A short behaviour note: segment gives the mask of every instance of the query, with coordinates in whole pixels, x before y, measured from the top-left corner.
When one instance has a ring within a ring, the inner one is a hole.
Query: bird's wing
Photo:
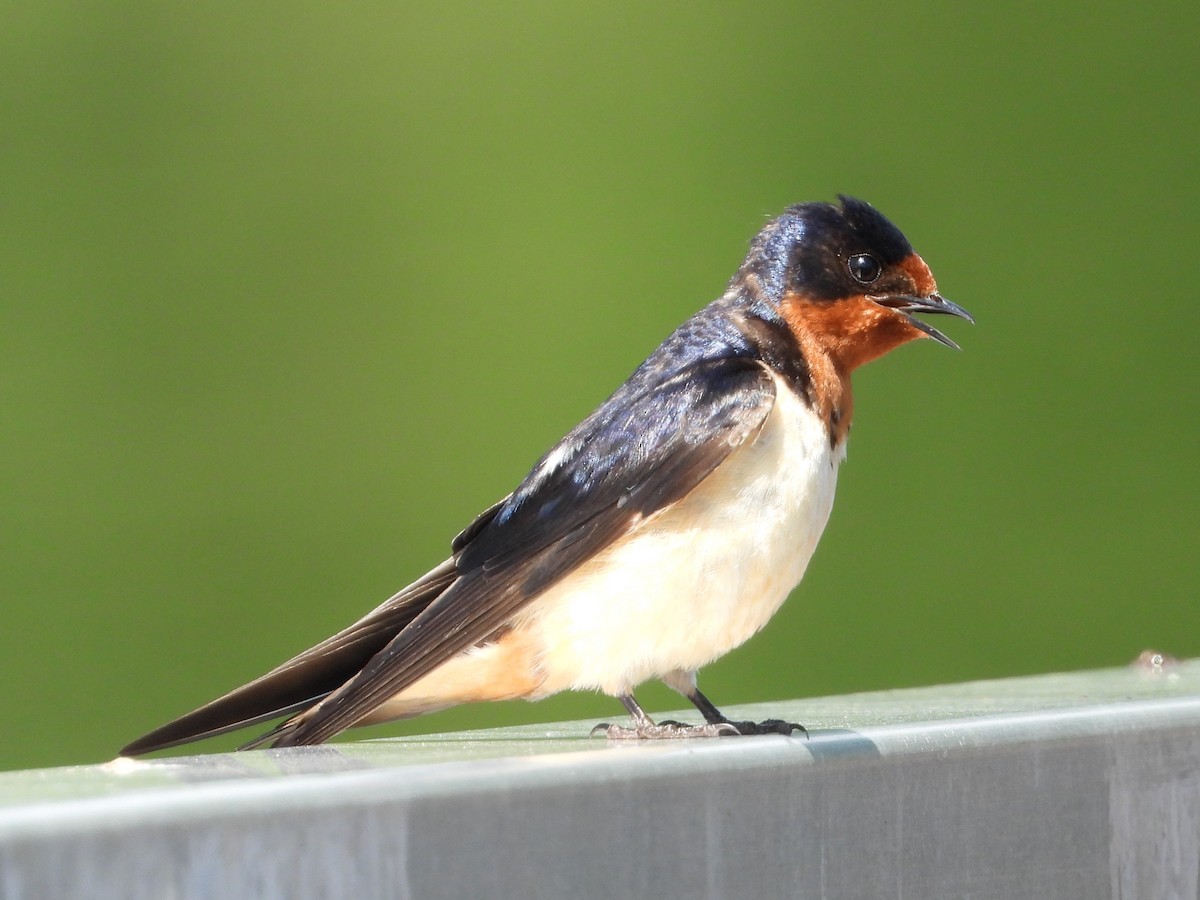
[[[133,756],[213,736],[268,720],[312,706],[351,678],[423,610],[458,578],[455,562],[450,558],[396,594],[349,627],[296,656],[255,680],[137,739],[122,750],[120,755]],[[479,528],[498,512],[499,503],[479,516],[470,528]]]
[[[529,601],[653,513],[682,499],[742,444],[756,436],[774,404],[775,382],[763,364],[753,359],[730,357],[706,360],[637,391],[620,391],[546,454],[522,484],[486,524],[468,529],[455,544],[458,579],[408,624],[347,683],[272,734],[277,746],[319,743],[355,723],[373,709],[461,651],[489,637]]]

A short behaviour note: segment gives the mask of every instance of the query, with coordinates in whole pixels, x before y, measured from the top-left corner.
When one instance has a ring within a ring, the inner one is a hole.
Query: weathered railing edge
[[[1200,896],[1200,663],[1184,663],[1165,673],[1113,670],[731,708],[739,716],[786,715],[811,725],[811,738],[775,736],[614,746],[585,738],[590,722],[242,754],[222,754],[0,775],[0,894],[7,900],[250,897],[295,900],[330,897],[710,897],[759,894],[817,900],[831,896],[1130,897]],[[19,797],[23,779],[39,780],[25,803]]]
[[[122,759],[96,766],[71,768],[112,779],[119,792],[104,795],[0,806],[0,846],[12,839],[55,838],[64,834],[186,821],[272,807],[281,810],[401,802],[425,798],[628,779],[694,776],[706,772],[812,765],[816,762],[929,754],[1145,731],[1161,728],[1200,727],[1200,694],[1136,699],[852,727],[813,727],[809,735],[617,744],[561,736],[586,734],[590,723],[580,722],[491,730],[520,748],[518,753],[487,758],[408,763],[404,756],[415,739],[387,739],[355,744],[141,761]],[[810,700],[730,708],[742,717],[764,712],[801,717]],[[136,786],[122,793],[118,786],[133,775],[151,773],[182,779],[186,784]],[[346,755],[369,746],[374,752],[368,769],[361,758]],[[268,770],[281,765],[292,770],[290,775]],[[30,770],[29,775],[53,774],[56,770]],[[1023,680],[1033,684],[1051,675]],[[538,752],[543,743],[554,752]],[[1200,664],[1187,665],[1200,675]]]

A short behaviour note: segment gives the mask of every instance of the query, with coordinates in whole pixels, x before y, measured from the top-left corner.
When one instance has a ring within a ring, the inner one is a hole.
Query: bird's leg
[[[715,706],[693,683],[689,690],[681,691],[697,708],[709,724],[732,727],[739,735],[772,734],[790,735],[794,731],[799,731],[807,737],[809,732],[802,725],[777,719],[769,719],[762,722],[740,721],[732,721],[719,711]]]
[[[594,736],[602,734],[610,739],[625,740],[670,739],[682,738],[715,737],[738,733],[733,725],[725,723],[711,723],[701,726],[690,726],[675,722],[664,722],[656,724],[639,705],[630,693],[617,696],[629,713],[633,721],[633,727],[625,727],[603,723],[596,726],[590,733]]]

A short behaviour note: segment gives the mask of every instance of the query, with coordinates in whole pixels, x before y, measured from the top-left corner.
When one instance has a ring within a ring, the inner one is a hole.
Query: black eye
[[[880,276],[882,269],[881,265],[873,256],[866,254],[858,254],[850,257],[847,263],[850,274],[857,281],[863,284],[869,284],[873,282]]]

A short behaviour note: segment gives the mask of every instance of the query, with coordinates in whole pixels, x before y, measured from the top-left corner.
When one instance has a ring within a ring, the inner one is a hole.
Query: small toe
[[[769,719],[761,722],[745,721],[729,722],[728,724],[734,729],[734,733],[745,736],[768,734],[775,734],[790,735],[796,731],[800,731],[805,737],[809,736],[807,730],[800,724],[778,719]]]

